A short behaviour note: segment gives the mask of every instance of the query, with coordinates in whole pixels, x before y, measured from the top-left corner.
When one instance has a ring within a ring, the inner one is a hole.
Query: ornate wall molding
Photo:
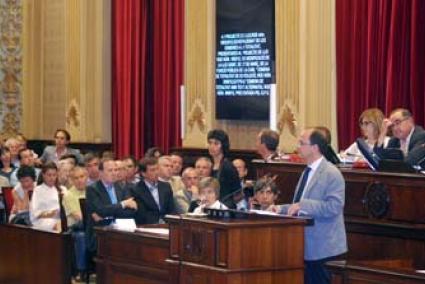
[[[16,135],[20,130],[20,122],[22,114],[22,104],[21,102],[22,88],[22,21],[23,23],[21,0],[0,0],[0,83],[1,87],[0,113],[0,118],[1,136],[5,138]]]

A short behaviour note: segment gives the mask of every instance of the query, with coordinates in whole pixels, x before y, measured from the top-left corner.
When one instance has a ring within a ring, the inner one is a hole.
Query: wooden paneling
[[[50,283],[69,284],[71,280],[71,276],[72,240],[70,234],[60,234],[35,230],[25,226],[13,225],[0,225],[0,283],[17,284]]]

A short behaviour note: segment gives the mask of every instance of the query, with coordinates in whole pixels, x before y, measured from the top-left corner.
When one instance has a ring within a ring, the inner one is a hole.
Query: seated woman
[[[32,192],[35,186],[36,173],[33,167],[27,166],[21,166],[17,172],[17,177],[19,182],[12,191],[12,194],[14,202],[13,206],[11,210],[11,214],[9,219],[11,223],[15,224],[30,225],[29,211],[30,197],[30,192]]]
[[[199,190],[200,204],[193,212],[197,214],[203,213],[203,208],[222,209],[227,209],[227,207],[219,201],[220,188],[220,184],[216,178],[206,177],[201,180],[199,184]]]
[[[278,196],[278,192],[276,184],[273,177],[268,176],[264,176],[256,182],[254,187],[255,193],[254,198],[250,201],[251,207],[249,208],[259,210],[267,210],[270,206],[275,205]]]
[[[366,110],[360,115],[359,119],[359,123],[361,130],[362,134],[371,150],[373,149],[378,140],[384,119],[385,117],[381,110],[375,108],[371,108]],[[363,160],[364,158],[359,149],[356,142],[355,142],[347,148],[341,155],[344,159],[345,158],[352,160],[352,161]],[[389,137],[385,137],[384,146],[388,145]]]
[[[61,232],[60,210],[59,195],[65,193],[66,189],[62,187],[57,186],[57,165],[53,162],[48,162],[43,166],[41,174],[41,179],[38,186],[35,187],[30,206],[30,218],[34,228],[42,230],[58,232]]]

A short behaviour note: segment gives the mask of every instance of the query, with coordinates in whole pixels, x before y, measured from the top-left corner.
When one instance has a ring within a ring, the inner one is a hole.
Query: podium
[[[199,218],[184,216],[167,216],[166,219],[169,224],[170,234],[170,254],[168,259],[170,278],[170,283],[191,284],[217,283],[224,284],[274,284],[289,283],[293,284],[304,283],[304,226],[308,224],[308,220],[244,213],[237,213],[235,217],[215,218]]]

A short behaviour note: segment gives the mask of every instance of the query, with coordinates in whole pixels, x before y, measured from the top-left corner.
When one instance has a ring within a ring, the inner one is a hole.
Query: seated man
[[[206,177],[201,180],[199,184],[200,205],[194,209],[194,213],[197,214],[203,213],[203,208],[222,209],[227,209],[226,205],[220,202],[219,198],[220,194],[220,185],[217,179],[212,177]]]
[[[106,158],[101,161],[99,165],[100,175],[100,180],[89,186],[86,191],[86,209],[87,213],[86,220],[86,241],[88,251],[93,254],[96,252],[96,241],[93,226],[103,226],[108,225],[116,218],[133,218],[137,209],[137,205],[133,197],[131,197],[126,189],[119,187],[116,183],[117,169],[115,161],[109,158]]]
[[[183,158],[181,154],[177,152],[174,152],[170,154],[170,156],[172,163],[172,172],[173,176],[180,176],[182,172],[183,164]]]
[[[252,197],[253,189],[253,183],[251,180],[247,180],[246,178],[248,174],[248,169],[247,169],[245,161],[241,159],[234,159],[232,162],[238,173],[238,174],[240,181],[242,190],[238,193],[235,194],[233,198],[236,205],[237,210],[248,210],[249,205],[248,201],[250,196],[251,197]],[[249,192],[251,192],[249,194],[245,194]]]
[[[77,271],[81,275],[77,275],[77,279],[84,279],[82,275],[87,268],[86,262],[87,256],[87,252],[85,240],[85,236],[82,217],[82,214],[80,206],[80,199],[84,199],[86,195],[86,187],[88,175],[86,169],[77,165],[71,172],[72,185],[73,184],[63,197],[62,203],[67,219],[68,228],[70,228],[72,232],[72,236],[74,240],[74,245],[76,264]]]
[[[210,158],[206,157],[201,157],[197,159],[195,163],[195,167],[198,172],[199,176],[199,178],[210,177],[212,172],[212,162]]]
[[[254,198],[252,199],[250,208],[260,210],[266,210],[276,203],[278,195],[278,190],[273,178],[269,177],[270,176],[266,176],[256,181],[254,188],[255,192]]]
[[[418,147],[422,147],[425,142],[425,131],[421,126],[415,125],[414,119],[411,113],[406,109],[399,108],[392,111],[389,119],[384,119],[383,128],[378,139],[377,145],[373,150],[382,158],[390,158],[386,156],[388,152],[387,148],[398,148],[403,152],[406,162],[413,165],[424,157],[416,155],[422,155],[422,151],[412,151]],[[383,147],[384,142],[389,128],[392,128],[393,137],[390,139],[386,148]]]
[[[257,151],[266,162],[269,162],[279,158],[279,155],[277,151],[277,148],[279,144],[279,134],[275,131],[268,129],[262,129],[258,135],[257,134],[256,145]]]
[[[36,181],[41,171],[39,168],[34,168],[35,167],[35,160],[33,155],[34,155],[33,151],[29,149],[21,149],[18,154],[19,161],[20,163],[20,167],[23,166],[28,166],[33,167],[35,171],[36,175]],[[11,186],[16,186],[18,183],[17,173],[19,169],[20,168],[16,168],[12,173],[10,178],[10,182]]]
[[[173,191],[174,192],[176,192],[183,188],[184,186],[181,180],[181,176],[173,176],[173,166],[172,161],[170,156],[164,155],[158,158],[159,172],[159,180],[163,182],[166,182],[170,184]]]
[[[175,207],[175,213],[179,214],[183,214],[189,212],[190,203],[199,199],[198,193],[198,189],[199,177],[198,172],[193,167],[189,167],[184,170],[182,176],[182,180],[185,187],[179,191],[174,195]]]
[[[140,163],[140,169],[143,179],[135,185],[130,186],[131,195],[132,195],[137,203],[136,224],[154,224],[163,222],[162,218],[167,214],[174,213],[174,207],[173,192],[169,183],[165,182],[159,180],[159,171],[158,160],[155,158],[143,158]]]
[[[124,157],[123,161],[126,166],[127,170],[126,171],[126,183],[129,184],[137,184],[140,180],[139,170],[138,168],[136,159],[132,156],[129,156],[125,158]]]
[[[88,174],[87,186],[88,185],[90,185],[98,181],[100,177],[99,165],[100,161],[99,157],[95,155],[92,153],[88,153],[84,156],[85,166],[87,170]]]
[[[14,188],[12,192],[13,200],[14,201],[13,206],[11,210],[11,214],[9,218],[10,222],[11,223],[15,224],[30,225],[29,210],[30,201],[29,194],[34,190],[35,186],[36,175],[35,171],[33,167],[21,165],[17,172],[17,178],[19,181]]]

